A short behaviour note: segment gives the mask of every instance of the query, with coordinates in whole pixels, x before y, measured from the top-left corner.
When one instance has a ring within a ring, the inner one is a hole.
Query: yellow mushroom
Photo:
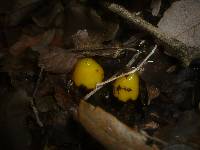
[[[135,74],[131,74],[127,76],[120,78],[115,81],[113,85],[113,94],[117,99],[118,97],[118,100],[125,102],[129,100],[133,100],[133,101],[137,99],[139,95],[139,77],[137,73],[133,73]]]
[[[75,68],[73,74],[73,81],[75,82],[76,86],[81,86],[81,85],[87,88],[88,89],[94,89],[96,86],[96,84],[102,82],[102,81],[104,77],[104,71],[102,67],[94,60],[91,58],[83,58],[79,60],[78,61],[75,66]]]

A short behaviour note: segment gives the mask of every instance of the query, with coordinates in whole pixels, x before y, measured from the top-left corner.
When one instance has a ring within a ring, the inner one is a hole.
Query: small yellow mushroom
[[[133,101],[137,99],[139,95],[139,77],[137,73],[133,73],[135,74],[131,74],[127,76],[125,76],[116,80],[113,85],[113,95],[121,101],[126,102],[129,100],[133,100]]]
[[[81,86],[81,85],[87,88],[88,89],[94,89],[96,86],[96,84],[102,82],[102,81],[104,77],[104,71],[102,67],[94,60],[91,58],[83,58],[79,60],[78,61],[75,66],[75,68],[73,74],[73,81],[75,82],[76,86]]]

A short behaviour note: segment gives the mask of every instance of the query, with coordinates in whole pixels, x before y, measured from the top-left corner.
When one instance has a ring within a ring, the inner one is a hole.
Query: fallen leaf
[[[113,43],[110,45],[104,45],[103,42],[105,40],[102,36],[97,33],[91,33],[90,35],[86,29],[84,30],[78,30],[77,33],[72,36],[74,47],[75,47],[74,52],[78,53],[78,52],[85,56],[90,56],[88,57],[95,56],[99,56],[110,57],[115,58],[119,56],[123,50],[119,42]]]
[[[54,21],[58,14],[62,12],[64,9],[62,4],[58,1],[49,1],[50,2],[43,6],[44,8],[37,12],[35,14],[32,18],[35,23],[40,27],[46,27],[50,26],[53,21]]]
[[[41,6],[45,2],[42,0],[28,0],[30,1],[22,0],[14,0],[16,1],[7,0],[9,1],[4,4],[4,2],[0,4],[1,6],[2,4],[1,8],[3,8],[3,12],[6,13],[5,22],[6,25],[11,26],[15,26],[17,25],[24,19],[30,18],[31,13],[33,13],[35,9]],[[6,9],[3,7],[7,7],[7,9]],[[2,11],[0,8],[0,12],[2,12]],[[6,4],[7,3],[9,4]]]
[[[151,3],[152,15],[154,16],[158,16],[159,12],[160,12],[160,8],[162,3],[162,0],[152,0]]]
[[[199,114],[196,112],[192,110],[191,111],[187,111],[180,113],[178,118],[177,119],[176,123],[172,124],[170,124],[156,131],[155,136],[169,142],[170,143],[183,143],[187,144],[187,143],[194,146],[194,145],[198,146],[195,148],[195,150],[200,148],[199,143],[200,145],[199,137],[200,139],[200,125]]]
[[[18,41],[12,46],[10,47],[9,51],[11,55],[15,56],[19,56],[28,48],[33,47],[33,49],[39,50],[37,49],[42,48],[48,45],[52,40],[54,36],[54,30],[50,30],[48,31],[44,32],[46,33],[39,34],[35,36],[31,36],[24,34],[20,37]]]
[[[43,113],[55,110],[56,108],[55,102],[52,96],[46,96],[44,97],[36,97],[35,99],[36,107],[38,110],[38,111]]]
[[[72,101],[72,97],[70,97],[64,89],[64,88],[58,86],[56,87],[55,88],[55,92],[54,96],[58,105],[64,110],[70,109],[69,108],[70,104],[72,104],[71,101],[72,103],[71,99]]]
[[[189,47],[196,47],[200,48],[200,10],[200,1],[198,0],[180,0],[182,1],[177,1],[173,3],[169,9],[165,12],[163,17],[158,24],[158,26],[161,30],[162,31],[179,40],[186,44]]]
[[[78,30],[72,37],[75,48],[76,49],[88,49],[88,48],[90,49],[100,47],[102,46],[102,43],[99,42],[97,38],[96,40],[93,36],[92,39],[89,35],[88,31],[86,29],[84,30]]]
[[[63,31],[61,30],[56,30],[55,35],[54,37],[49,45],[52,47],[63,47],[64,42],[63,39],[64,41],[63,36]]]
[[[69,53],[66,51],[62,49],[58,49],[54,48],[55,49],[51,50],[45,52],[40,55],[39,60],[39,66],[42,67],[47,71],[54,73],[66,73],[70,72],[73,68],[75,64],[80,57],[82,57],[81,55],[69,52]]]
[[[147,139],[143,134],[139,133],[137,129],[128,127],[113,116],[99,107],[96,107],[82,100],[79,105],[78,111],[77,115],[75,112],[74,116],[92,136],[96,139],[108,149],[114,150],[117,149],[122,149],[126,150],[131,149],[137,150],[142,149],[148,150],[152,150],[154,149],[150,146],[146,144]]]
[[[18,149],[18,148],[23,149],[29,149],[32,142],[31,135],[29,130],[27,126],[27,117],[31,115],[32,112],[30,108],[30,100],[33,98],[28,96],[26,92],[22,89],[20,89],[13,91],[9,91],[9,93],[8,94],[1,97],[0,113],[1,123],[0,131],[1,135],[0,134],[1,143],[3,139],[3,141],[8,143],[14,147]]]
[[[66,45],[68,45],[70,40],[71,40],[71,35],[72,35],[76,34],[78,30],[82,30],[86,29],[90,36],[92,41],[97,41],[102,44],[102,42],[107,41],[113,40],[116,36],[117,32],[119,28],[119,25],[117,21],[113,16],[112,18],[112,22],[111,19],[107,19],[107,20],[102,17],[102,15],[99,15],[97,11],[91,8],[87,8],[89,7],[76,2],[78,1],[73,1],[67,5],[65,9],[66,14],[65,19],[64,29],[65,33],[65,41]]]

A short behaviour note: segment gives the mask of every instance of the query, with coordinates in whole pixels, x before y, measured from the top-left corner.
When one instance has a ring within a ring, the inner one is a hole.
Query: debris
[[[162,0],[153,0],[151,1],[152,15],[154,16],[158,16],[158,15],[160,11],[161,3],[162,5]]]

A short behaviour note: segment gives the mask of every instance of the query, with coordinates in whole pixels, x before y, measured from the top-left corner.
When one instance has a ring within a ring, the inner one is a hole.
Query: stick
[[[118,74],[115,74],[109,79],[101,83],[97,84],[96,88],[89,93],[84,97],[84,100],[87,100],[88,99],[99,90],[106,84],[115,80],[121,77],[134,73],[140,69],[146,62],[154,53],[157,48],[157,45],[155,45],[151,52],[148,55],[142,62],[142,63],[139,64],[141,65],[137,65],[139,66],[129,72],[122,74],[118,76],[116,75]],[[129,67],[133,64],[136,58],[137,56],[138,58],[140,51],[139,53],[133,56],[131,60],[130,60],[126,66]]]
[[[154,37],[160,42],[160,44],[166,47],[166,51],[171,55],[182,61],[183,65],[187,65],[190,63],[191,59],[190,55],[188,53],[188,48],[185,44],[178,40],[173,38],[162,32],[156,27],[146,21],[140,17],[135,15],[134,15],[127,10],[123,7],[117,4],[112,3],[112,4],[105,3],[104,6],[105,7],[109,10],[118,15],[132,24],[133,24],[139,28],[147,32]]]
[[[139,132],[148,138],[159,143],[164,145],[165,147],[166,145],[167,147],[168,143],[156,137],[151,136],[146,133],[146,132],[142,130]]]
[[[155,45],[151,52],[147,55],[147,56],[137,67],[130,71],[126,73],[124,73],[118,76],[112,78],[112,77],[109,79],[101,83],[97,84],[97,88],[98,86],[102,86],[119,78],[132,74],[141,69],[141,68],[147,61],[154,53],[157,48],[157,45]]]
[[[35,90],[34,88],[33,97],[32,95],[33,99],[31,99],[30,104],[31,102],[31,106],[36,118],[36,121],[40,127],[43,127],[44,126],[41,120],[40,119],[38,110],[34,103],[34,102],[36,95],[36,94],[38,90],[39,85],[41,80],[42,74],[44,70],[44,68],[42,67],[39,74],[38,79],[36,83]]]

